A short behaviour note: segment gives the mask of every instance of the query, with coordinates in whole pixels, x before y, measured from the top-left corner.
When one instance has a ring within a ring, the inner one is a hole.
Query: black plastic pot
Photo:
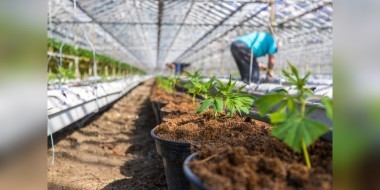
[[[160,111],[162,120],[160,121],[162,122],[166,120],[164,118],[168,115],[172,113],[175,113],[177,111],[166,111],[165,109],[161,108]]]
[[[161,108],[162,108],[167,104],[165,103],[157,102],[155,101],[150,102],[152,103],[152,107],[154,114],[156,118],[156,121],[157,125],[161,123],[162,121],[163,115],[162,117]]]
[[[188,165],[192,160],[197,158],[198,154],[197,153],[193,153],[193,154],[186,158],[183,164],[183,167],[184,173],[186,177],[190,183],[190,186],[192,190],[211,190],[211,188],[206,187],[202,182],[192,171],[188,166]]]
[[[183,162],[191,153],[190,147],[190,143],[167,140],[163,139],[159,137],[155,134],[156,126],[151,132],[151,136],[155,139],[156,149],[158,153],[162,158],[168,187],[169,190],[185,190],[189,189],[190,185],[185,176],[183,170]]]
[[[156,121],[157,126],[160,122],[159,117],[159,113],[157,107],[157,103],[153,101],[151,103],[153,112],[154,112],[155,117]]]

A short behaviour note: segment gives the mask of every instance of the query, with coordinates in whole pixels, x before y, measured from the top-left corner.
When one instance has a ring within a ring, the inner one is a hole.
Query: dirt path
[[[154,189],[166,189],[166,183],[161,161],[155,150],[155,145],[153,140],[150,135],[150,131],[155,125],[155,120],[151,106],[148,98],[153,81],[151,80],[139,86],[112,106],[109,110],[97,116],[82,128],[68,129],[55,134],[55,164],[51,166],[51,148],[49,148],[47,153],[48,167],[48,185],[49,189]]]

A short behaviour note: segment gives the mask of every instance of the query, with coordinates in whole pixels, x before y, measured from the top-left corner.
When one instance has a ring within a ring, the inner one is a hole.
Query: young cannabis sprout
[[[226,110],[229,116],[231,116],[237,111],[241,116],[241,112],[248,114],[250,109],[254,102],[254,97],[250,95],[241,93],[241,91],[246,86],[243,86],[235,90],[236,82],[235,80],[233,83],[230,75],[229,81],[225,84],[221,81],[215,78],[210,79],[210,81],[216,81],[215,92],[211,91],[211,88],[208,89],[206,94],[207,94],[206,98],[196,112],[200,113],[209,108],[212,107],[214,113],[214,117],[217,118],[218,114]]]
[[[311,165],[309,155],[307,148],[309,146],[322,135],[326,133],[329,129],[326,125],[318,121],[306,117],[315,110],[313,109],[306,110],[306,106],[307,98],[313,94],[306,86],[307,79],[311,73],[309,72],[303,77],[300,76],[297,70],[293,65],[289,63],[290,71],[282,70],[282,74],[286,77],[290,84],[296,87],[297,93],[295,96],[290,95],[289,92],[284,89],[277,90],[275,93],[265,95],[256,101],[259,112],[264,115],[269,113],[271,123],[275,126],[271,133],[273,136],[281,140],[295,151],[299,153],[303,152],[304,159],[308,168],[311,168]],[[331,105],[328,109],[332,109],[332,102]],[[301,106],[298,108],[297,103]],[[331,113],[332,118],[332,111],[326,113]],[[272,113],[271,110],[275,110]]]
[[[200,74],[200,70],[198,70],[193,73],[195,74],[188,73],[190,72],[185,71],[186,76],[188,77],[190,81],[184,85],[184,88],[186,88],[188,93],[191,94],[192,94],[192,101],[194,105],[196,96],[203,94],[201,95],[204,95],[208,90],[213,84],[213,81],[208,81],[207,83],[203,83],[202,80],[205,78]]]
[[[176,83],[177,85],[180,81],[181,80],[177,77],[172,77],[172,78],[160,76],[156,78],[156,84],[161,88],[167,92],[171,92],[170,93],[174,91],[175,89]]]

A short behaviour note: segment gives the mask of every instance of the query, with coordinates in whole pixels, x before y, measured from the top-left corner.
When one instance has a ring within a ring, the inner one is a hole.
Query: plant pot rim
[[[163,104],[168,104],[172,101],[162,101],[156,100],[152,99],[154,100],[150,100],[151,102]]]
[[[155,134],[155,132],[159,126],[159,125],[155,127],[151,130],[151,135],[154,139],[162,142],[169,143],[178,144],[184,146],[188,146],[192,143],[180,141],[176,141],[172,140],[164,139]]]
[[[188,166],[188,165],[192,160],[198,156],[198,153],[192,153],[191,155],[186,158],[183,164],[183,170],[186,177],[187,177],[191,184],[193,184],[200,189],[204,190],[208,190],[211,188],[206,187],[202,182],[192,171]]]
[[[177,112],[175,111],[169,111],[163,108],[165,108],[165,106],[161,108],[160,111],[163,112],[168,113]]]

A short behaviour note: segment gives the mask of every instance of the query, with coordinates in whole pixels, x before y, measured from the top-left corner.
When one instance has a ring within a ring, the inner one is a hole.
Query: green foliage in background
[[[160,76],[156,78],[156,85],[157,83],[158,87],[163,89],[164,90],[168,92],[173,92],[175,88],[175,85],[181,80],[177,77],[172,77],[172,78]]]
[[[61,67],[57,67],[57,69],[58,73],[49,73],[49,80],[56,79],[60,80],[61,82],[62,78],[64,80],[72,79],[75,79],[75,75],[74,71],[68,68]]]
[[[311,109],[306,111],[306,105],[307,99],[312,93],[306,86],[307,79],[310,75],[310,71],[304,77],[300,77],[297,69],[289,63],[290,71],[282,70],[282,74],[286,77],[289,83],[296,87],[297,93],[295,96],[290,95],[285,89],[281,89],[272,94],[265,95],[256,101],[259,112],[264,115],[269,113],[271,122],[275,127],[273,129],[271,134],[282,141],[294,150],[299,153],[303,152],[306,164],[309,169],[311,165],[307,148],[309,146],[322,135],[328,132],[329,128],[324,124],[318,121],[306,117],[315,110]],[[324,100],[327,104],[327,115],[332,118],[332,103],[325,99]],[[300,103],[300,109],[297,108],[297,103]]]
[[[96,54],[95,56],[99,66],[105,65],[109,65],[117,68],[120,66],[121,69],[127,70],[132,72],[136,74],[145,74],[145,72],[140,69],[123,62],[121,62],[112,58],[112,57],[100,54]],[[62,49],[62,53],[70,55],[74,55],[80,57],[87,58],[91,60],[93,59],[93,52],[90,50],[83,49],[81,48],[75,49],[73,45],[65,44]],[[52,39],[48,39],[48,50],[51,51],[59,53],[62,42],[57,42],[56,40]]]

